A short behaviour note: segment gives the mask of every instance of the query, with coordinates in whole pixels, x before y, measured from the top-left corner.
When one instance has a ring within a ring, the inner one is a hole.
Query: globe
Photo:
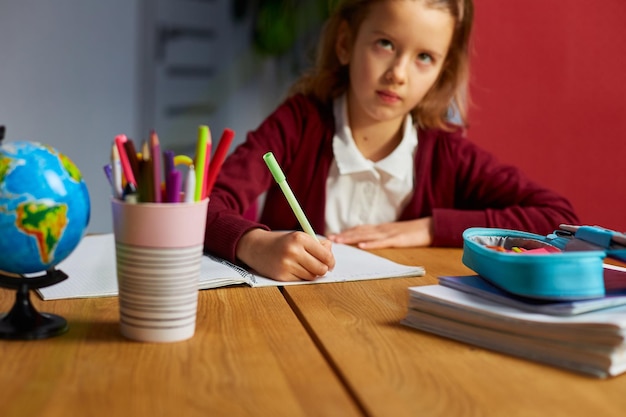
[[[53,148],[36,142],[22,141],[0,143],[0,271],[22,275],[48,270],[64,260],[76,247],[86,232],[90,216],[90,202],[87,187],[78,168],[70,159]]]

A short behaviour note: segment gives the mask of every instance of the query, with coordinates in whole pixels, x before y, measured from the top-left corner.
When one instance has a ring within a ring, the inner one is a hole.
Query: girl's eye
[[[377,41],[378,45],[384,49],[391,50],[393,49],[393,45],[390,40],[385,39],[381,39]]]
[[[433,62],[434,61],[432,56],[427,53],[420,53],[419,55],[418,53],[417,60],[421,63],[428,64],[432,64]]]

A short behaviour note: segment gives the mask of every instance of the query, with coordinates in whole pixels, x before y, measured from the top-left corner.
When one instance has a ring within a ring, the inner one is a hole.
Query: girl
[[[330,241],[357,245],[362,248],[426,246],[462,246],[462,231],[471,226],[498,227],[524,230],[546,235],[560,223],[578,223],[569,201],[529,181],[516,168],[498,164],[493,157],[464,138],[469,40],[473,15],[472,0],[342,0],[326,24],[319,46],[316,68],[293,85],[290,97],[241,144],[225,162],[210,200],[204,249],[232,262],[243,264],[274,280],[310,280],[323,275],[334,266]],[[299,230],[299,224],[261,157],[268,151],[273,151],[314,230],[329,237],[321,243]],[[242,214],[267,190],[266,200],[259,222],[247,220]],[[459,125],[450,121],[448,111],[452,104]]]

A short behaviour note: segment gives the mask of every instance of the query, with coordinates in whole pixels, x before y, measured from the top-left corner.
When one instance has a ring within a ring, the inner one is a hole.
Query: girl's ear
[[[335,45],[335,49],[337,57],[339,61],[342,65],[347,65],[350,60],[350,54],[352,43],[351,34],[350,29],[348,24],[345,20],[340,23],[338,30]]]

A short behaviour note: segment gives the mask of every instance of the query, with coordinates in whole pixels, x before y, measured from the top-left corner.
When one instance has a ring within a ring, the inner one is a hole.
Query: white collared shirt
[[[326,185],[325,234],[337,233],[354,226],[368,224],[378,224],[397,220],[413,193],[414,156],[417,148],[417,132],[410,114],[405,119],[403,136],[401,142],[391,154],[377,162],[366,159],[356,147],[348,121],[347,110],[347,101],[345,95],[334,100],[335,132],[333,139],[334,160],[331,165]]]

